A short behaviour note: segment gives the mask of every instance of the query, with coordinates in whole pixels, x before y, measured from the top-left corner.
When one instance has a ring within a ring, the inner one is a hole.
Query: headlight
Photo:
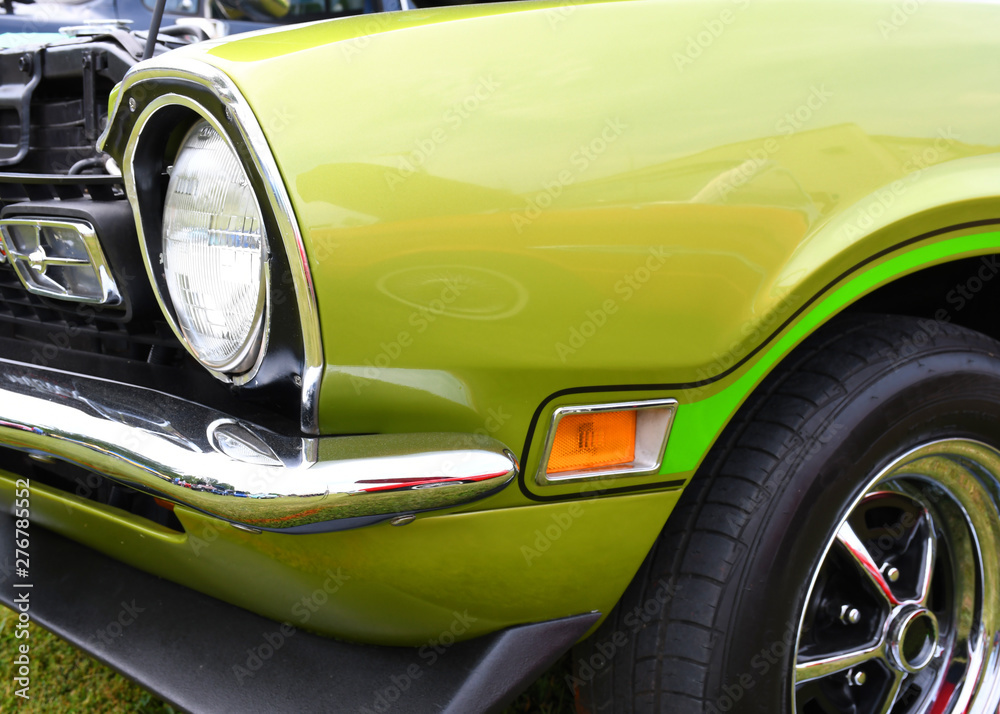
[[[244,167],[225,139],[206,120],[200,120],[187,132],[171,172],[164,207],[162,231],[162,258],[164,279],[180,333],[192,354],[209,369],[230,373],[245,372],[254,365],[261,348],[266,303],[268,247],[261,212]]]

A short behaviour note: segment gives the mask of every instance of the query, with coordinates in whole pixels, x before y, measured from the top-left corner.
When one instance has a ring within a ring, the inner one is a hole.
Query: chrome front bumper
[[[70,462],[152,495],[190,507],[245,528],[289,533],[320,532],[360,526],[403,515],[460,505],[491,494],[512,481],[519,467],[513,454],[499,442],[487,436],[450,433],[400,434],[333,437],[286,437],[199,404],[147,389],[0,360],[0,446]]]

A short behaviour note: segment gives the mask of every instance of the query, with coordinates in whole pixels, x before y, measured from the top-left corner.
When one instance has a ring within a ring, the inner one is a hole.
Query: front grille
[[[10,262],[0,264],[0,339],[8,341],[0,356],[25,360],[37,365],[69,368],[98,376],[114,376],[118,360],[165,365],[179,365],[184,350],[154,302],[144,272],[136,240],[131,210],[124,196],[122,177],[105,175],[19,174],[0,171],[0,198],[4,218],[83,220],[94,227],[125,301],[120,306],[103,306],[70,301],[34,294],[25,288]],[[94,359],[80,360],[80,352]],[[13,342],[17,356],[9,350]]]
[[[78,96],[80,91],[75,85],[54,96],[45,90],[58,83],[44,82],[36,92],[30,104],[30,126],[28,152],[24,159],[17,164],[15,170],[27,173],[48,173],[65,174],[78,161],[96,156],[96,134],[92,131],[88,133],[85,126],[86,111],[83,100]],[[0,112],[0,143],[7,145],[17,145],[21,137],[20,114],[15,110],[7,109]],[[105,109],[97,116],[96,121],[106,120]],[[107,105],[107,96],[98,99]]]
[[[57,350],[77,350],[104,356],[149,361],[152,352],[155,361],[162,361],[163,350],[180,349],[180,345],[164,320],[126,320],[126,315],[120,310],[52,300],[32,294],[25,289],[9,264],[0,265],[0,337],[34,343],[33,362],[39,364],[50,361]]]
[[[38,174],[0,173],[0,208],[16,203],[27,201],[69,200],[89,197],[96,200],[105,201],[123,198],[124,192],[121,177],[102,175],[78,175],[70,176]]]

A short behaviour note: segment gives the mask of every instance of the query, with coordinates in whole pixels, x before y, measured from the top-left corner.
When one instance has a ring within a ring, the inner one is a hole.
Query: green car
[[[572,647],[573,670],[564,676],[583,712],[874,714],[997,712],[1000,705],[1000,227],[1000,5],[987,2],[545,0],[371,13],[188,45],[134,65],[111,93],[94,173],[5,173],[0,188],[22,187],[0,214],[0,471],[3,601],[188,711],[497,712]]]

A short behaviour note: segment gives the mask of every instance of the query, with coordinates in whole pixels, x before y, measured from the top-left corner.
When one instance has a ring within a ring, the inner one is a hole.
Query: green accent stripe
[[[965,257],[996,252],[1000,243],[1000,231],[961,236],[913,249],[885,260],[851,279],[819,302],[783,335],[729,386],[720,392],[700,401],[680,405],[676,415],[661,474],[676,474],[694,471],[724,426],[755,387],[781,359],[819,327],[850,304],[877,288],[909,273],[941,263]]]

